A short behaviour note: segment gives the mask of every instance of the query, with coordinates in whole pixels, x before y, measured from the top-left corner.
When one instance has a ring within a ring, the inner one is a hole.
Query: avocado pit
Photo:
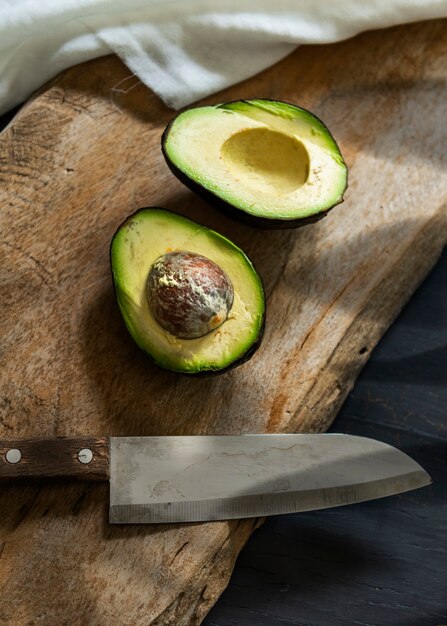
[[[156,259],[150,270],[147,282],[147,293],[149,308],[160,326],[178,338],[191,339],[202,337],[216,329],[225,322],[233,304],[234,293],[231,281],[227,275],[216,263],[201,255],[187,251],[175,251],[163,255]]]

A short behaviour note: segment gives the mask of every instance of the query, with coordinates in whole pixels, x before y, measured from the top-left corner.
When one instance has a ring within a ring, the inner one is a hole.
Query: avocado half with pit
[[[249,360],[259,345],[263,334],[265,311],[265,297],[262,282],[252,263],[242,250],[225,237],[182,216],[160,208],[143,208],[132,215],[119,227],[111,242],[111,265],[116,296],[123,319],[134,341],[156,364],[165,369],[186,374],[199,374],[220,372]]]
[[[289,228],[320,220],[332,207],[342,202],[347,185],[347,168],[337,144],[328,129],[315,115],[300,107],[282,102],[256,99],[236,101],[218,105],[192,108],[181,113],[167,126],[162,139],[162,150],[168,165],[175,175],[191,189],[222,211],[255,226]]]

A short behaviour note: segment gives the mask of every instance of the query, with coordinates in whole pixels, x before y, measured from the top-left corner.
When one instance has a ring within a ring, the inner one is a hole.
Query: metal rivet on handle
[[[6,461],[10,463],[11,464],[15,464],[19,462],[21,460],[22,456],[21,451],[18,449],[11,449],[6,452]]]
[[[81,449],[78,453],[78,459],[81,463],[86,464],[90,463],[92,461],[93,457],[93,452],[89,449],[85,448],[87,449]]]

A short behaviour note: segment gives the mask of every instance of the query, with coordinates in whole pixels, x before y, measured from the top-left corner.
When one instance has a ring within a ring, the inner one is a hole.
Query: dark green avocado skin
[[[170,159],[165,150],[165,145],[167,138],[172,126],[180,113],[169,122],[164,131],[161,140],[161,146],[163,155],[168,166],[171,171],[183,184],[213,207],[228,217],[236,220],[244,224],[261,229],[292,229],[315,223],[319,221],[327,215],[334,207],[343,202],[343,198],[337,203],[325,211],[309,217],[290,220],[279,219],[261,218],[245,212],[226,202],[188,177],[173,164]],[[347,181],[343,193],[345,193],[349,183]],[[264,100],[274,102],[279,102],[274,100],[264,98]],[[236,101],[230,101],[229,104]]]
[[[217,376],[226,373],[250,360],[251,358],[261,345],[263,339],[265,327],[265,306],[264,308],[262,320],[257,340],[251,346],[241,357],[226,367],[216,370],[205,370],[198,372],[176,372],[164,367],[155,360],[150,353],[138,346],[142,353],[155,365],[159,368],[173,375],[183,376],[189,378],[205,378]],[[133,213],[127,216],[125,220],[120,224],[113,235],[109,249],[109,256],[111,268],[112,268],[112,261],[111,256],[113,240],[123,226],[136,215],[141,211],[149,209],[162,209],[171,213],[176,214],[175,212],[161,207],[142,207]],[[116,303],[118,300],[117,287],[112,273],[112,281]],[[265,291],[264,285],[261,276],[259,276],[264,290]],[[128,333],[125,323],[123,319],[124,327]]]

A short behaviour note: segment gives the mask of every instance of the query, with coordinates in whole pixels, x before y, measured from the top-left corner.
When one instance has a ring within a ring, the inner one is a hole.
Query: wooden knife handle
[[[106,481],[109,477],[109,439],[105,437],[60,437],[62,438],[44,439],[33,438],[25,439],[0,439],[0,482],[7,482],[17,479],[52,479],[61,478],[75,480],[98,481]]]

